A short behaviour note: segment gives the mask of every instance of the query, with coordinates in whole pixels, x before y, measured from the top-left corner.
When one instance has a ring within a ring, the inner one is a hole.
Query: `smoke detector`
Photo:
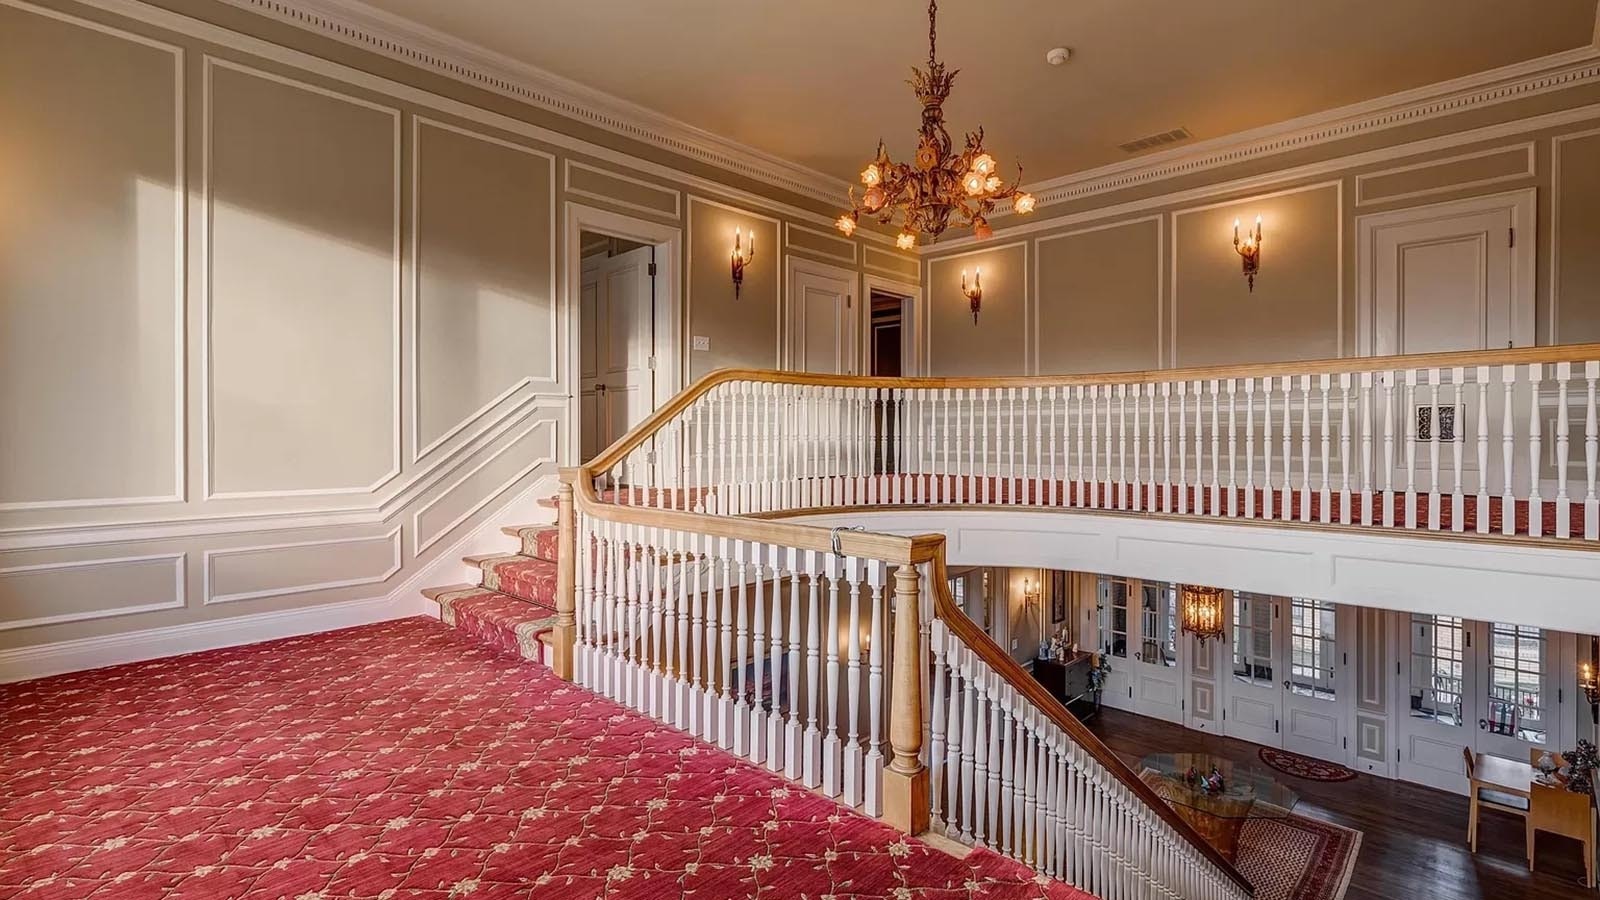
[[[1064,64],[1071,59],[1071,49],[1064,47],[1057,47],[1047,51],[1045,57],[1048,63],[1053,66],[1059,66]]]

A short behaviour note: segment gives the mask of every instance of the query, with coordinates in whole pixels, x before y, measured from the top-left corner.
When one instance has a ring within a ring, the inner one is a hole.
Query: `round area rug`
[[[1259,758],[1270,767],[1283,773],[1308,780],[1324,782],[1340,782],[1352,779],[1358,774],[1347,767],[1278,749],[1263,747],[1259,751]]]

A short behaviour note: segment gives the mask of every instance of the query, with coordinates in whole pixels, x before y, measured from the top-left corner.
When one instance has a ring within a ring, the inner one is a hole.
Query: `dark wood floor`
[[[1555,900],[1596,896],[1582,886],[1581,848],[1577,843],[1551,834],[1538,837],[1537,873],[1529,873],[1525,865],[1523,820],[1486,811],[1480,822],[1478,854],[1469,853],[1466,843],[1468,799],[1412,784],[1360,774],[1354,780],[1336,783],[1312,782],[1285,775],[1281,778],[1301,796],[1296,814],[1336,823],[1364,833],[1347,900],[1477,900]],[[1190,730],[1168,723],[1107,708],[1089,727],[1132,766],[1147,753],[1179,751],[1208,752],[1241,761],[1258,762],[1256,745]]]

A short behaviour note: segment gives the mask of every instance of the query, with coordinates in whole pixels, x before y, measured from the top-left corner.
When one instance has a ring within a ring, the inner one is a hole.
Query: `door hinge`
[[[1186,700],[1180,700],[1180,711],[1186,711]]]
[[[1508,247],[1515,248],[1515,228],[1508,228]]]
[[[649,276],[654,277],[657,273],[657,264],[653,261],[648,264],[647,273]]]
[[[1342,749],[1348,749],[1348,738],[1342,738]]]
[[[1226,709],[1225,707],[1222,711],[1222,720],[1225,721],[1226,719]]]
[[[1281,720],[1275,719],[1274,726],[1274,732],[1278,734]]]
[[[1396,674],[1397,676],[1401,674],[1401,664],[1398,660],[1395,664],[1396,670]]]
[[[1472,644],[1472,636],[1470,630],[1464,634],[1466,648],[1471,648]]]
[[[647,358],[647,368],[653,371],[656,367],[656,358],[653,354]]]
[[[1133,691],[1131,685],[1130,685],[1128,689],[1128,695],[1130,699],[1131,700],[1133,696]]]

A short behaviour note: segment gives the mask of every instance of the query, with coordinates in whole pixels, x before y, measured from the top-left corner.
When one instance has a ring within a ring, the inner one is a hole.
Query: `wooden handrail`
[[[932,590],[935,596],[935,615],[975,654],[994,672],[1065,733],[1184,839],[1194,846],[1226,876],[1251,896],[1255,893],[1253,885],[1218,851],[1174,811],[1167,803],[1106,745],[1063,706],[1035,679],[956,605],[949,590],[942,534],[919,536],[919,543],[931,543],[930,539],[938,537],[937,548],[930,556]]]
[[[847,530],[766,520],[603,502],[596,493],[586,467],[562,469],[562,481],[572,485],[574,502],[584,515],[598,520],[776,545],[788,548],[825,552],[837,550],[845,556],[882,561],[893,564],[909,564],[922,561],[928,554],[927,539],[864,531]],[[942,542],[942,536],[933,536]]]
[[[1352,357],[1242,365],[1229,365],[1064,375],[973,377],[911,377],[897,378],[833,375],[740,368],[718,369],[701,377],[584,466],[596,475],[610,469],[691,404],[719,384],[736,381],[831,387],[926,389],[955,388],[993,388],[1151,383],[1311,374],[1335,374],[1431,368],[1444,369],[1600,360],[1600,342],[1484,351],[1464,351],[1403,355]]]

